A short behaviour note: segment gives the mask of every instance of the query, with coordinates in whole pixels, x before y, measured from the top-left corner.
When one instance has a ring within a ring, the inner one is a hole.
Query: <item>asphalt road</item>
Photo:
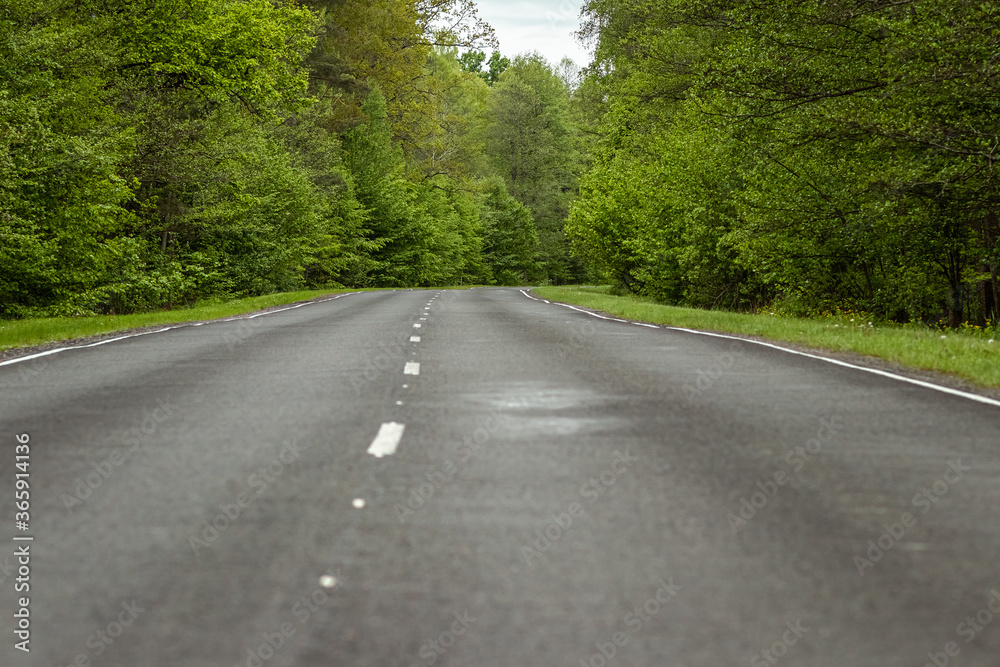
[[[0,539],[0,665],[212,666],[553,666],[716,667],[732,665],[996,667],[1000,651],[1000,407],[754,344],[603,319],[528,297],[517,289],[365,292],[247,319],[183,327],[0,366]],[[30,522],[27,532],[14,528],[15,448],[20,433],[30,437]],[[30,654],[14,648],[19,597],[29,595]],[[30,547],[29,593],[18,593],[16,549]]]

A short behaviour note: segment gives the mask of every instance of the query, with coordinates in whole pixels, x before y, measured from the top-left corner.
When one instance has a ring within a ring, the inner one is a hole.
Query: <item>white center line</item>
[[[410,338],[410,342],[417,343],[421,342],[421,337],[419,336],[411,336]]]
[[[366,452],[378,458],[388,455],[394,454],[402,437],[405,428],[405,424],[393,422],[388,422],[381,425],[378,433]]]
[[[404,369],[404,374],[407,375],[415,375],[415,376],[420,374],[420,362],[406,362]]]

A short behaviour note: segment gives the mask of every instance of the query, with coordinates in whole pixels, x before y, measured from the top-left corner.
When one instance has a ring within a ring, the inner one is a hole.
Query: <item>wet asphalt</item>
[[[726,665],[995,667],[1000,650],[1000,407],[746,342],[604,319],[500,289],[368,291],[248,318],[181,327],[0,366],[0,539],[0,665],[193,667],[350,666],[720,667]],[[30,527],[20,532],[13,521],[17,435],[29,439]],[[14,647],[22,596],[29,596],[30,654]],[[17,592],[17,548],[30,553],[29,592]],[[368,453],[384,425],[387,441],[389,454]]]

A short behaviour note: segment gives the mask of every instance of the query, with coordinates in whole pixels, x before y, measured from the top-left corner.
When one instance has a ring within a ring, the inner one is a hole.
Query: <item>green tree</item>
[[[531,212],[508,192],[502,179],[496,178],[487,181],[481,205],[485,231],[483,248],[485,259],[496,282],[502,285],[525,285],[537,271],[535,259],[538,249],[539,242]]]
[[[486,148],[496,172],[503,177],[511,194],[532,211],[540,240],[539,273],[535,279],[557,283],[571,282],[583,276],[582,264],[571,254],[563,228],[576,190],[581,161],[576,149],[569,111],[570,90],[542,57],[536,54],[516,58],[494,87],[490,102],[489,124],[486,130]]]
[[[627,272],[635,288],[698,303],[722,302],[750,307],[773,300],[791,309],[807,312],[844,305],[897,319],[934,319],[944,310],[953,326],[970,315],[981,321],[997,312],[997,193],[986,147],[999,137],[995,78],[987,64],[995,47],[999,12],[989,4],[927,0],[910,3],[780,2],[762,4],[731,0],[694,3],[593,0],[587,4],[582,35],[596,42],[596,58],[589,79],[608,99],[598,159],[587,178],[572,228],[582,250],[621,267],[609,245],[600,241],[606,202],[636,196],[628,187],[600,190],[612,180],[605,166],[616,160],[627,170],[657,163],[689,166],[683,173],[666,166],[652,196],[671,205],[655,223],[620,228],[619,241],[634,249]],[[677,258],[679,271],[657,279],[656,268],[668,257]],[[690,272],[710,260],[726,270]],[[702,161],[691,162],[689,146],[702,146]]]
[[[492,86],[496,84],[499,80],[501,75],[511,66],[511,62],[509,58],[502,56],[498,51],[494,51],[491,55],[488,61],[488,69],[483,75],[487,83]]]
[[[117,256],[133,252],[130,242],[117,239],[133,222],[123,206],[131,197],[132,184],[118,169],[128,155],[131,131],[124,119],[116,112],[106,91],[108,81],[102,74],[114,57],[114,44],[100,37],[110,21],[78,22],[74,13],[56,2],[44,3],[21,0],[4,3],[0,11],[0,314],[7,316],[88,312],[101,297],[99,290]]]
[[[436,231],[433,220],[425,220],[415,202],[416,188],[405,177],[405,164],[401,148],[393,142],[391,129],[387,117],[385,98],[377,88],[366,99],[363,109],[370,120],[348,132],[345,138],[345,163],[353,179],[357,199],[362,207],[365,220],[364,234],[372,248],[373,269],[366,278],[365,285],[387,287],[413,286],[433,282],[437,272],[437,259],[426,252]]]
[[[486,55],[484,51],[471,50],[462,53],[459,58],[460,65],[463,71],[473,74],[482,75],[482,65],[486,59]]]

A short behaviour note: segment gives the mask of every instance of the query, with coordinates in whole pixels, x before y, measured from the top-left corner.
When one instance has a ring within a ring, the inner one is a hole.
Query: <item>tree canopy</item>
[[[734,0],[644,2],[589,1],[580,35],[597,46],[588,79],[607,96],[593,168],[585,176],[568,226],[579,250],[626,288],[681,303],[752,308],[767,305],[805,313],[848,307],[897,321],[996,322],[1000,260],[997,180],[993,172],[1000,132],[996,69],[1000,9],[989,3],[941,0],[834,2],[780,0],[764,4]]]
[[[260,294],[303,286],[404,286],[562,281],[568,274],[551,257],[556,246],[567,264],[560,219],[568,209],[565,189],[576,187],[571,178],[528,191],[487,154],[499,108],[494,100],[502,86],[537,85],[558,131],[542,149],[573,159],[565,150],[567,90],[553,88],[552,68],[540,61],[500,84],[512,61],[499,53],[492,28],[479,18],[472,0],[158,0],[154,2],[87,0],[9,0],[0,7],[0,317],[127,312],[188,304],[200,299]]]
[[[677,304],[808,313],[847,309],[902,322],[995,324],[1000,306],[1000,192],[995,168],[1000,140],[1000,86],[996,73],[1000,8],[972,0],[775,0],[588,0],[578,36],[595,50],[591,64],[550,63],[537,54],[505,55],[471,0],[117,0],[7,0],[0,8],[0,317],[129,312],[308,286],[392,287],[461,284],[572,283],[603,277],[625,290]]]

